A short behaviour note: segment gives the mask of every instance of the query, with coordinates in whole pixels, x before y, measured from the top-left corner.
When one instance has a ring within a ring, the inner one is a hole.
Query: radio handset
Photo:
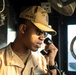
[[[48,55],[50,52],[50,50],[42,50],[40,51],[42,55]],[[47,37],[44,41],[44,43],[48,45],[52,43],[52,40],[48,38]]]

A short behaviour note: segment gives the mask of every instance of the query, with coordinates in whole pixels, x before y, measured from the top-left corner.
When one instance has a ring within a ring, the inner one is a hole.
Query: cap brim
[[[57,32],[53,29],[47,25],[45,25],[38,23],[34,23],[33,21],[33,24],[41,30],[47,32],[52,35],[53,35],[53,36],[57,34]]]

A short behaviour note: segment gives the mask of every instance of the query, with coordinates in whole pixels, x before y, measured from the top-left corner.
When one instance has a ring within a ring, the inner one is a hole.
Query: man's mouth
[[[37,43],[37,47],[40,48],[42,43]]]

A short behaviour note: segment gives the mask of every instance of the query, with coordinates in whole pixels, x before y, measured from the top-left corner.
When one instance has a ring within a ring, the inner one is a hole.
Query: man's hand
[[[50,53],[47,55],[45,55],[46,60],[47,64],[47,65],[52,66],[56,65],[55,64],[55,58],[57,54],[58,50],[56,46],[52,43],[50,44],[45,46],[45,50],[50,50]],[[55,69],[49,71],[52,72],[53,75],[57,75],[57,70]]]

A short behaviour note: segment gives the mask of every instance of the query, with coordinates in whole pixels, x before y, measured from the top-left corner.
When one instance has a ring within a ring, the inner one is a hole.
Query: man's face
[[[42,42],[44,39],[44,33],[40,34],[39,33],[39,29],[36,27],[31,23],[29,23],[30,25],[27,29],[27,25],[26,27],[25,34],[24,32],[23,38],[23,42],[25,46],[26,47],[31,50],[33,51],[37,51],[39,47],[40,49]]]

